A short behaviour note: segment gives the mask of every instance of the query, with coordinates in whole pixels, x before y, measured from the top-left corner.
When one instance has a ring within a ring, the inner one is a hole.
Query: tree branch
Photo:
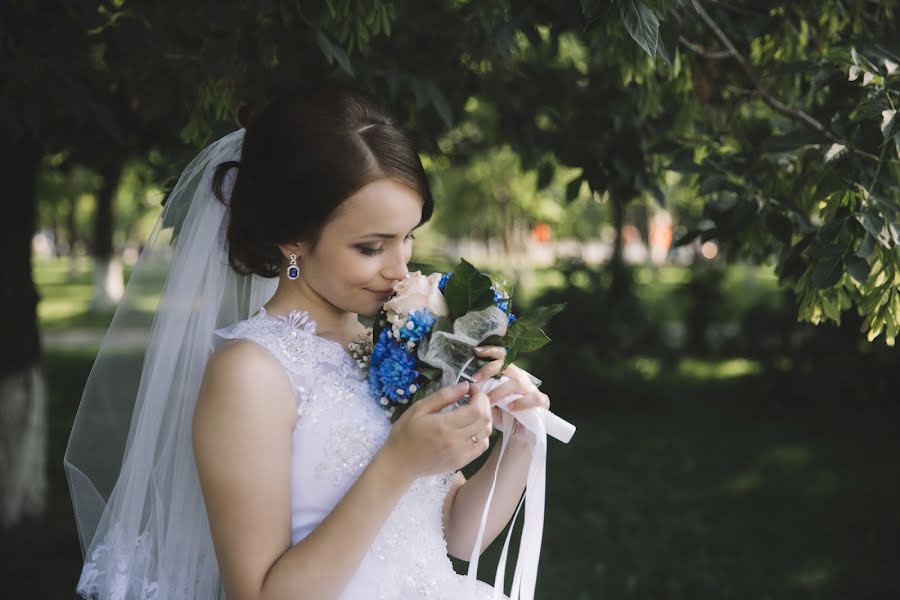
[[[730,58],[732,55],[729,50],[715,51],[706,50],[701,46],[690,41],[682,35],[679,35],[679,42],[696,54],[704,58],[714,60],[718,60]]]
[[[801,123],[814,130],[836,143],[847,145],[845,141],[831,131],[816,119],[801,109],[795,109],[787,106],[768,92],[762,85],[760,78],[746,58],[736,48],[728,37],[703,8],[698,0],[692,0],[695,9],[703,21],[736,60],[752,84],[756,92],[765,103],[776,112]]]

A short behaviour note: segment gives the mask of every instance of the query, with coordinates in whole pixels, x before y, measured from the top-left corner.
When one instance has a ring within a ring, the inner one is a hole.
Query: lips
[[[391,295],[393,292],[393,290],[386,290],[382,291],[378,290],[372,290],[367,288],[368,290],[369,291],[377,295],[386,297]]]

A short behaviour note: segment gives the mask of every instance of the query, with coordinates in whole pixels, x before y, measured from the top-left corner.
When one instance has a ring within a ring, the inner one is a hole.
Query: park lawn
[[[896,459],[900,446],[890,414],[849,407],[818,408],[812,400],[787,396],[754,362],[735,356],[715,360],[683,357],[671,365],[646,355],[615,364],[596,364],[597,378],[586,391],[577,382],[555,381],[551,374],[540,373],[557,412],[579,427],[570,445],[549,441],[547,504],[537,598],[608,598],[675,599],[900,598],[900,585],[893,570],[900,558],[895,540],[900,538],[900,481],[896,476]],[[2,538],[3,578],[12,597],[67,597],[74,588],[81,562],[61,459],[82,388],[96,348],[65,349],[48,346],[44,363],[50,390],[50,511],[45,518],[23,522]],[[60,327],[67,319],[89,329],[91,322],[83,319],[83,291],[52,280],[47,271],[37,276],[43,292],[51,289],[60,307],[66,297],[76,307],[43,316],[42,325]],[[492,582],[505,530],[481,558],[479,577]],[[507,570],[507,590],[517,553],[518,531],[514,534]],[[453,559],[458,571],[465,574],[467,563]],[[522,365],[538,374],[538,365]],[[42,577],[49,570],[59,577]]]
[[[821,411],[805,403],[772,396],[770,384],[738,358],[717,362],[686,358],[673,368],[629,379],[635,402],[604,402],[603,390],[595,390],[594,406],[578,406],[561,399],[557,411],[577,424],[578,430],[570,445],[549,441],[547,509],[538,598],[744,599],[819,598],[900,598],[900,584],[893,573],[900,556],[895,540],[900,536],[900,482],[895,475],[900,444],[891,418],[883,413],[837,408]],[[504,535],[488,550],[479,569],[480,577],[491,580]],[[622,364],[622,371],[645,372]]]

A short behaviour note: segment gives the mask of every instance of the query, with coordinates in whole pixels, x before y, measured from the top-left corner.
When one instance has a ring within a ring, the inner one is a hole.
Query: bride
[[[471,480],[458,471],[490,448],[489,435],[500,414],[494,403],[512,393],[521,394],[512,410],[549,406],[549,398],[514,364],[503,372],[507,380],[487,393],[476,383],[443,388],[411,406],[394,424],[368,393],[364,368],[347,350],[355,342],[371,341],[371,330],[359,320],[373,317],[407,274],[415,229],[430,219],[434,205],[423,167],[408,137],[369,95],[349,88],[321,85],[278,98],[238,130],[207,147],[183,172],[135,269],[87,383],[66,452],[65,461],[85,562],[76,590],[84,598],[117,599],[440,599],[507,598],[501,589],[455,573],[447,554],[466,560],[481,553],[508,524],[525,489],[532,455],[523,428],[511,426],[500,465],[497,445]],[[478,382],[499,374],[505,349],[489,346],[480,353],[489,361],[475,378]],[[148,327],[147,298],[163,289]],[[471,403],[454,410],[441,411],[468,393]],[[491,495],[490,508],[480,537],[482,510]]]

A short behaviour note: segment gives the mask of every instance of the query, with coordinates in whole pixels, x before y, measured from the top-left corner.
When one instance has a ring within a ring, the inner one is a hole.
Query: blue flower
[[[370,395],[376,400],[381,408],[386,408],[381,399],[386,397],[391,405],[399,404],[401,399],[408,400],[413,393],[408,390],[420,374],[415,369],[416,357],[398,344],[396,340],[388,336],[390,329],[385,329],[381,332],[373,350],[368,374]],[[402,394],[397,393],[397,389],[402,390]]]
[[[416,344],[426,335],[430,332],[432,327],[437,319],[426,307],[419,311],[409,312],[407,324],[399,328],[399,335],[401,340],[410,340]],[[413,327],[408,327],[410,322]]]
[[[438,286],[440,291],[443,292],[447,281],[453,273],[454,272],[449,272],[444,274],[443,274],[439,282]]]
[[[501,296],[500,292],[492,288],[494,304],[499,308],[506,313],[509,308],[509,299]],[[511,324],[516,318],[513,312],[508,312],[508,321],[507,325]]]

